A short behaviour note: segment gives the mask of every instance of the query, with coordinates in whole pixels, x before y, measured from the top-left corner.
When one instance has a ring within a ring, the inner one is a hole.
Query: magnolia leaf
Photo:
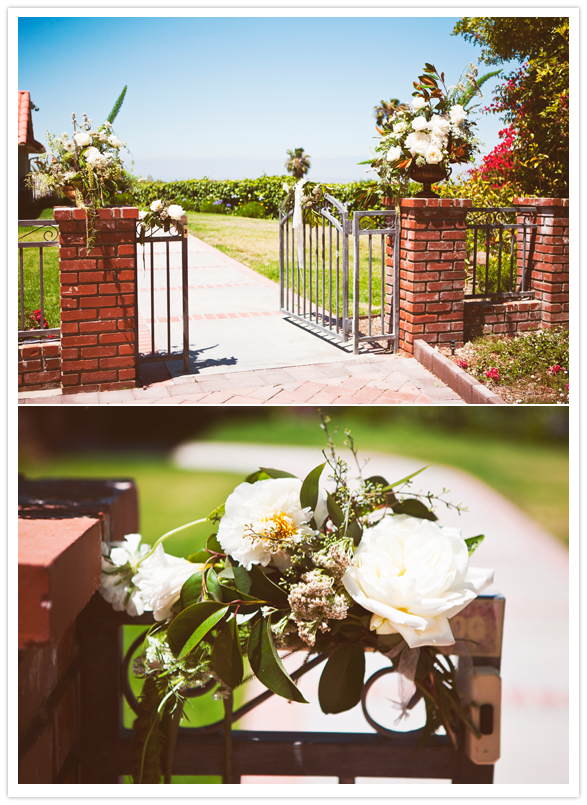
[[[174,656],[181,658],[191,651],[224,615],[229,607],[216,602],[206,601],[196,603],[183,610],[169,625],[167,635],[169,645]]]
[[[196,571],[193,575],[189,577],[183,585],[181,592],[181,599],[182,609],[184,609],[199,601],[200,599],[202,588],[202,571]]]
[[[375,475],[366,479],[366,483],[370,483],[374,485],[379,485],[385,487],[389,486],[387,480],[381,476]]]
[[[210,559],[210,555],[208,551],[204,550],[200,550],[188,556],[188,561],[195,563],[205,563]]]
[[[395,514],[405,514],[414,517],[434,521],[438,519],[436,515],[429,509],[421,501],[414,498],[410,498],[400,503],[394,504],[392,508]]]
[[[236,618],[229,621],[221,621],[218,633],[213,643],[212,656],[213,667],[216,674],[229,688],[234,689],[243,681],[243,661],[240,648]]]
[[[250,484],[254,483],[259,480],[264,480],[269,477],[264,471],[260,469],[246,477],[244,482]]]
[[[222,588],[219,582],[216,572],[212,569],[207,571],[205,578],[205,585],[207,592],[207,597],[215,601],[222,601]]]
[[[335,526],[338,527],[343,524],[345,520],[345,516],[343,511],[337,503],[333,496],[327,491],[327,507],[330,518]]]
[[[252,624],[247,650],[247,652],[251,668],[260,682],[273,692],[289,700],[306,703],[305,699],[285,669],[275,647],[271,630],[271,621],[260,618]]]
[[[242,566],[232,560],[231,562],[237,591],[251,598],[273,604],[278,608],[282,608],[288,605],[287,593],[268,578],[258,565],[252,565],[251,569],[247,570]]]
[[[313,512],[315,509],[317,504],[319,491],[319,480],[326,463],[326,461],[313,469],[306,477],[303,482],[300,494],[300,499],[302,508],[306,508],[309,507]]]
[[[335,649],[324,668],[319,683],[319,700],[322,711],[327,714],[347,711],[359,703],[362,694],[365,670],[365,658],[363,649],[358,646],[342,644]]]
[[[464,540],[467,545],[469,555],[470,557],[477,548],[482,543],[484,539],[484,535],[482,534]]]
[[[211,534],[208,538],[206,542],[206,548],[213,553],[218,553],[224,555],[224,551],[222,547],[218,541],[216,534]]]
[[[349,523],[346,532],[346,536],[352,539],[355,546],[358,546],[362,536],[363,531],[361,526],[359,522],[355,520]]]
[[[296,476],[290,473],[284,471],[268,468],[261,467],[261,471],[264,472],[268,477],[273,479],[280,478],[296,478]]]

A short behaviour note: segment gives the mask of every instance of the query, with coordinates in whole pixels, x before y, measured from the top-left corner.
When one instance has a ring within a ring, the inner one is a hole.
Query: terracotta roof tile
[[[26,146],[28,150],[37,153],[42,153],[46,150],[43,145],[34,139],[31,112],[30,92],[26,91],[18,91],[18,145]]]

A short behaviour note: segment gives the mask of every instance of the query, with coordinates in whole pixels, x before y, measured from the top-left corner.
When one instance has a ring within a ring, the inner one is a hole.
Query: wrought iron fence
[[[447,735],[434,734],[427,745],[417,751],[424,729],[399,732],[381,725],[381,713],[370,714],[367,700],[372,687],[383,675],[392,673],[391,664],[372,675],[365,683],[361,705],[366,720],[375,732],[349,733],[230,729],[233,724],[275,694],[267,691],[238,707],[226,718],[201,727],[179,727],[176,740],[164,754],[162,766],[165,782],[172,782],[172,775],[223,776],[224,782],[240,783],[243,775],[268,776],[314,776],[338,778],[339,783],[355,783],[356,778],[384,778],[447,779],[455,783],[492,784],[495,758],[472,761],[476,750],[469,750],[464,735],[460,736],[459,749],[454,750]],[[123,629],[126,624],[150,626],[154,623],[151,613],[132,618],[124,612],[116,612],[97,593],[78,619],[77,638],[79,644],[81,721],[79,754],[81,783],[121,783],[132,770],[132,731],[123,727],[123,700],[136,712],[137,700],[128,681],[133,654],[144,638],[142,634],[124,650]],[[461,654],[470,673],[500,673],[505,599],[498,595],[481,595],[451,621],[456,634],[468,650],[446,647],[445,654]],[[479,704],[481,736],[494,736],[499,744],[500,704],[498,699],[494,705]],[[323,654],[312,658],[290,675],[297,680],[328,657]],[[197,698],[218,685],[214,684],[183,692],[188,697]]]
[[[18,227],[30,230],[18,236],[19,266],[19,340],[37,340],[49,337],[59,337],[61,327],[50,327],[46,319],[46,302],[52,306],[51,317],[59,316],[59,294],[58,261],[52,268],[51,286],[47,290],[46,277],[45,249],[59,247],[58,226],[55,220],[18,220]],[[36,250],[38,254],[38,262],[34,254],[31,250]],[[43,240],[35,239],[42,233]],[[29,240],[32,235],[35,240]]]
[[[536,209],[532,207],[474,207],[469,210],[467,218],[467,282],[465,292],[465,299],[476,299],[509,300],[534,297],[534,292],[528,289],[529,272],[528,268],[531,248],[531,233],[537,229],[536,218]]]

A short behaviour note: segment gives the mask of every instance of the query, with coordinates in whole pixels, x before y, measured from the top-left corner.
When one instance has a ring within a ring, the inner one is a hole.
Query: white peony
[[[391,162],[397,161],[402,155],[402,148],[399,146],[394,146],[389,149],[387,156],[387,160]]]
[[[418,116],[412,120],[412,127],[415,132],[424,131],[429,129],[430,124],[424,116]]]
[[[272,562],[282,571],[290,565],[289,554],[278,547],[278,542],[285,540],[299,542],[315,533],[307,524],[312,518],[313,514],[310,509],[303,509],[300,502],[301,480],[294,478],[278,478],[258,481],[252,484],[246,482],[239,485],[228,498],[225,505],[225,513],[220,522],[217,537],[224,550],[248,570],[254,564],[268,565]],[[325,512],[316,514],[323,519]]]
[[[91,143],[91,137],[88,132],[84,131],[80,131],[75,134],[73,138],[78,146],[81,147],[89,146]]]
[[[203,564],[191,563],[186,559],[166,554],[161,543],[156,549],[154,553],[142,562],[132,580],[139,590],[143,600],[145,611],[153,611],[155,620],[159,621],[166,620],[171,614],[173,604],[179,599],[183,585],[187,579],[202,568]]]
[[[150,209],[154,212],[158,212],[162,210],[164,205],[162,201],[160,200],[155,200],[150,204]]]
[[[87,162],[95,167],[100,164],[106,162],[104,155],[96,147],[92,146],[84,150],[84,156]]]
[[[143,220],[146,217],[147,213],[146,211],[142,210],[140,211],[138,216],[139,220]]]
[[[171,204],[168,208],[168,216],[175,220],[179,220],[185,213],[183,209],[180,205],[175,204]]]
[[[417,154],[424,155],[430,143],[430,137],[424,132],[412,132],[407,137],[405,141],[405,145],[410,151],[413,156]]]
[[[427,103],[424,98],[418,96],[414,98],[412,102],[412,106],[415,111],[419,111],[422,108],[427,105]]]
[[[443,137],[447,136],[450,130],[450,122],[446,117],[442,117],[438,115],[433,115],[430,122],[430,128],[433,136],[439,137]]]
[[[460,105],[456,105],[451,108],[449,115],[450,120],[454,125],[459,126],[465,121],[467,117],[467,113],[464,108]]]
[[[372,613],[370,628],[380,634],[400,634],[411,648],[429,645],[445,646],[454,643],[449,621],[493,581],[493,570],[470,567],[467,546],[458,529],[440,527],[433,522],[405,515],[385,516],[378,524],[365,529],[350,566],[345,572],[343,583],[347,591],[355,601]]]
[[[441,162],[443,158],[442,149],[435,143],[431,143],[427,149],[425,155],[427,164],[437,164]]]
[[[117,136],[113,134],[111,134],[108,138],[108,143],[113,147],[117,149],[119,149],[123,146],[121,142]]]
[[[148,545],[141,544],[141,534],[130,534],[125,537],[125,542],[102,543],[101,578],[100,593],[105,600],[112,604],[114,610],[119,611],[125,610],[132,616],[141,615],[144,611],[144,604],[140,591],[133,586],[131,579],[140,560],[147,554],[150,549]]]

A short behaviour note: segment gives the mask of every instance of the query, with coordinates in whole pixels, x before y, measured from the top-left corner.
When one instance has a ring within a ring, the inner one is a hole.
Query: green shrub
[[[217,200],[213,201],[209,200],[204,200],[199,206],[199,212],[203,213],[226,214],[227,212],[227,208],[221,200]]]
[[[234,215],[251,218],[264,219],[269,217],[266,209],[260,202],[252,201],[242,205],[235,210]]]

